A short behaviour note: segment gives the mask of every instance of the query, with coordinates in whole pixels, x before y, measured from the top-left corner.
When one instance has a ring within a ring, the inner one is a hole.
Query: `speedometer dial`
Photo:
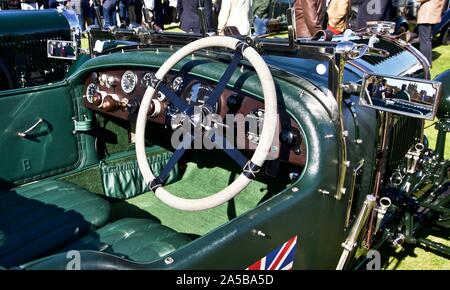
[[[94,93],[98,90],[98,86],[94,83],[90,83],[87,87],[86,92],[86,98],[89,103],[91,103],[93,102],[93,98],[92,100]]]
[[[121,86],[122,90],[126,93],[130,93],[135,89],[137,81],[137,77],[135,73],[132,71],[126,71],[123,75],[121,79]]]

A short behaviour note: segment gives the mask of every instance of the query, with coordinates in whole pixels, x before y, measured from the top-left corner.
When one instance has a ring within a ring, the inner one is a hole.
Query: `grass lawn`
[[[438,46],[433,49],[433,66],[431,70],[432,79],[433,78],[443,71],[450,69],[450,46]],[[436,130],[434,130],[434,126],[430,126],[432,124],[437,120],[433,121],[427,121],[425,125],[430,127],[424,131],[429,140],[431,148],[434,148],[436,141]],[[445,154],[445,158],[450,158],[450,134],[447,134],[446,141],[446,145],[447,143]]]

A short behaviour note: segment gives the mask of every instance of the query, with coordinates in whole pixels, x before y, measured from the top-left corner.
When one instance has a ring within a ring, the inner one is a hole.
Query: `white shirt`
[[[221,8],[218,19],[218,30],[220,31],[226,26],[235,26],[239,31],[241,35],[249,35],[251,32],[251,27],[250,22],[253,18],[252,0],[222,0]]]

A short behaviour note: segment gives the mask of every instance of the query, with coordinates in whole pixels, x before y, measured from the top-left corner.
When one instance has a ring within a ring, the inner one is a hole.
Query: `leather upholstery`
[[[111,210],[109,204],[100,197],[70,183],[59,181],[50,180],[37,182],[13,189],[0,190],[0,265],[6,267],[16,266],[44,255],[49,254],[88,233],[106,224],[110,217]]]
[[[159,258],[170,253],[180,247],[190,242],[188,237],[175,231],[152,220],[143,219],[125,218],[112,223],[84,237],[65,248],[65,251],[72,250],[90,250],[106,252],[123,258],[138,262],[148,262]]]

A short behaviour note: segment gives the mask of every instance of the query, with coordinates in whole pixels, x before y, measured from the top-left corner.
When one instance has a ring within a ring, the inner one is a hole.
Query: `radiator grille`
[[[19,80],[24,73],[28,85],[36,85],[50,81],[54,81],[63,77],[61,71],[70,62],[66,60],[52,59],[47,58],[47,39],[58,40],[68,39],[66,35],[65,37],[58,33],[47,33],[45,38],[38,34],[23,36],[5,35],[0,37],[0,57],[6,64],[16,86],[19,86]]]
[[[411,146],[415,145],[418,142],[420,142],[420,137],[422,133],[423,120],[417,119],[412,118],[404,116],[399,116],[391,115],[392,121],[392,125],[390,129],[389,151],[388,156],[387,164],[385,172],[385,178],[390,178],[392,174],[399,164],[405,161],[405,155]]]
[[[389,58],[390,57],[392,57],[404,51],[403,48],[396,44],[391,42],[389,42],[383,39],[380,39],[380,41],[374,44],[375,49],[376,48],[383,49],[389,52],[390,54]],[[374,65],[376,65],[386,60],[387,59],[379,56],[369,55],[365,55],[360,58],[362,59],[368,63]],[[368,44],[368,40],[363,40],[355,41],[355,42]]]

